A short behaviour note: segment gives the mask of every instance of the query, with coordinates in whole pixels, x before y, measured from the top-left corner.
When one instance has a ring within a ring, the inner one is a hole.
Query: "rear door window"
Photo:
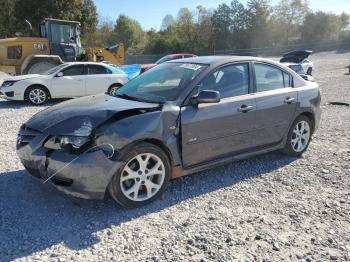
[[[256,81],[257,92],[261,92],[279,89],[285,87],[284,72],[281,70],[271,65],[255,63],[254,65]]]
[[[88,68],[88,74],[91,75],[106,74],[110,74],[111,72],[110,70],[105,67],[96,65],[89,65]]]

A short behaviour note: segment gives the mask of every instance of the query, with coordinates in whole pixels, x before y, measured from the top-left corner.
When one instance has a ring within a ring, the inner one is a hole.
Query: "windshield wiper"
[[[130,96],[126,94],[117,94],[114,96],[121,98],[135,101],[144,102],[146,102],[138,98],[131,96]]]

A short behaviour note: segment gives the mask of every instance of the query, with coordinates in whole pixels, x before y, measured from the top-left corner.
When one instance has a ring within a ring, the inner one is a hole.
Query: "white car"
[[[54,98],[67,98],[78,97],[106,92],[111,93],[116,89],[125,84],[128,80],[127,74],[115,67],[104,63],[82,62],[72,62],[62,64],[49,70],[46,74],[41,75],[35,74],[18,76],[5,79],[0,88],[0,95],[6,99],[11,100],[26,100],[35,105],[40,105],[44,103],[49,99]]]
[[[284,54],[282,58],[280,60],[281,63],[292,63],[297,64],[301,67],[303,72],[302,73],[308,75],[312,75],[313,69],[314,71],[314,66],[312,62],[311,61],[307,59],[312,53],[314,51],[306,50],[298,50],[300,51],[295,51]],[[291,67],[289,66],[291,68],[295,71],[300,74],[301,72],[298,72]]]

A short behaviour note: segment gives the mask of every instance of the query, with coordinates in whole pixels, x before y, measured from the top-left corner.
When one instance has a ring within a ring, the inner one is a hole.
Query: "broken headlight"
[[[62,136],[57,138],[59,145],[60,143],[61,148],[73,147],[75,149],[79,149],[89,141],[89,137],[68,136],[67,136]]]
[[[92,131],[92,125],[90,120],[89,119],[85,119],[82,124],[79,128],[73,131],[73,136],[62,136],[58,137],[59,143],[63,149],[67,146],[71,146],[75,149],[79,149],[89,141],[89,137]]]
[[[51,137],[45,144],[44,146],[48,148],[57,150],[60,149],[65,149],[69,150],[67,151],[80,149],[89,142],[91,141],[90,137],[92,130],[92,126],[91,122],[87,119],[88,120],[84,120],[80,127],[79,127],[75,130],[69,134],[65,135],[60,135]]]

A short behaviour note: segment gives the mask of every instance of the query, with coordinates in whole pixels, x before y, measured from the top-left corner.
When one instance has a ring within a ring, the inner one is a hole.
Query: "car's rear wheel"
[[[284,153],[293,156],[299,156],[303,154],[307,149],[311,140],[312,132],[312,123],[310,119],[308,117],[304,116],[299,116],[293,123],[289,131],[286,144],[282,151]]]
[[[122,85],[120,84],[114,84],[110,86],[108,90],[108,94],[113,95],[115,94],[116,90],[120,88]]]
[[[25,93],[25,100],[28,100],[31,104],[36,105],[41,105],[43,104],[49,99],[50,95],[46,88],[39,86],[33,86],[29,88],[28,88]]]
[[[125,163],[117,172],[113,177],[108,187],[109,192],[113,199],[123,206],[130,207],[136,207],[145,205],[157,199],[165,190],[169,180],[171,171],[169,159],[165,153],[158,147],[152,144],[146,143],[140,143],[135,146],[123,156],[120,160]]]

